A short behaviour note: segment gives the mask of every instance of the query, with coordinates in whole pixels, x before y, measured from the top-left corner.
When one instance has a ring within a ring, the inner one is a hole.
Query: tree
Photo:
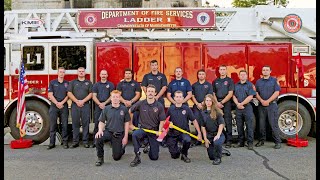
[[[4,10],[6,11],[10,11],[11,9],[11,4],[12,0],[4,0]]]
[[[285,7],[288,5],[289,1],[287,0],[233,0],[232,4],[234,8],[235,7],[253,7],[257,5],[279,5]]]

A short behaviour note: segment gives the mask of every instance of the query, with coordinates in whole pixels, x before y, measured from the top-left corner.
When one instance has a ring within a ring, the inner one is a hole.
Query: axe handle
[[[198,139],[198,137],[191,133],[182,129],[177,126],[176,126],[171,123],[170,124],[172,127],[173,128],[183,133],[187,134],[196,139]],[[206,141],[203,140],[200,142],[204,143]]]
[[[136,130],[141,129],[146,132],[154,134],[157,134],[159,132],[157,131],[152,130],[141,128],[139,128],[135,127],[134,129]]]

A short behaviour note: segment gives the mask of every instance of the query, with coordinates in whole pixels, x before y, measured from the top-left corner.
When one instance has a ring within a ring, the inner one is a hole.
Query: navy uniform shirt
[[[130,116],[128,110],[125,106],[121,105],[118,107],[112,107],[111,103],[110,105],[106,106],[102,111],[99,118],[99,121],[104,123],[106,124],[106,128],[105,129],[112,132],[123,132],[124,130],[124,123],[130,121]]]
[[[150,104],[148,104],[147,100],[141,100],[143,101],[139,101],[130,108],[130,110],[132,113],[136,111],[139,111],[139,123],[141,126],[141,128],[144,128],[152,130],[159,130],[159,127],[160,121],[164,121],[166,118],[163,105],[160,102],[156,101],[154,103]]]
[[[280,91],[280,87],[278,83],[276,78],[270,76],[268,79],[260,78],[262,79],[257,80],[256,85],[256,90],[258,94],[259,92],[260,97],[264,100],[268,100],[273,94],[276,91]]]
[[[228,95],[229,91],[234,91],[234,83],[232,79],[228,77],[222,79],[219,77],[214,80],[212,84],[213,88],[213,92],[214,92],[216,96],[218,101],[220,101],[226,97]]]
[[[193,121],[196,119],[193,113],[190,108],[186,105],[183,104],[181,107],[177,107],[174,105],[170,106],[170,107],[167,112],[167,116],[170,116],[170,121],[175,125],[187,131],[191,131],[189,129],[189,120],[192,121]],[[182,134],[178,131],[170,128],[169,135],[177,135]]]
[[[197,101],[198,102],[200,103],[204,101],[205,96],[208,94],[213,94],[213,89],[212,84],[207,81],[206,81],[202,84],[201,85],[199,81],[197,82],[192,85],[192,92]]]
[[[144,76],[142,81],[141,86],[145,86],[146,87],[150,84],[154,85],[156,88],[156,92],[159,93],[162,88],[162,87],[167,86],[167,79],[165,75],[159,72],[155,75],[151,72],[145,75]]]
[[[132,80],[128,82],[126,80],[122,80],[124,81],[119,82],[117,86],[117,90],[121,91],[122,92],[121,95],[123,98],[124,99],[129,101],[135,97],[137,91],[141,93],[141,87],[139,83],[137,81],[133,80]]]
[[[72,92],[76,99],[81,100],[82,100],[89,95],[92,91],[92,82],[88,80],[78,81],[80,80],[76,79],[72,81],[69,84],[68,88],[68,92]],[[89,102],[88,100],[87,102]]]
[[[217,118],[216,119],[212,119],[210,116],[210,110],[205,110],[201,112],[201,119],[202,117],[201,126],[204,127],[205,127],[207,134],[207,139],[212,138],[217,134],[218,130],[220,124],[225,124],[224,119],[222,114],[217,114]]]
[[[184,78],[183,78],[180,80],[174,79],[174,80],[170,82],[168,86],[168,90],[167,92],[171,93],[171,97],[174,98],[174,92],[178,91],[179,90],[183,92],[183,97],[185,98],[187,96],[187,92],[192,92],[192,87],[189,81],[190,80],[188,80]]]
[[[104,83],[102,83],[101,81],[96,83],[93,86],[92,91],[93,93],[97,93],[97,98],[100,102],[104,102],[109,98],[111,93],[114,89],[114,84],[112,82],[108,81],[107,81]]]
[[[67,91],[69,83],[68,81],[64,80],[63,81],[61,84],[58,80],[59,79],[55,79],[55,80],[50,81],[49,85],[48,92],[52,92],[53,94],[53,95],[58,102],[61,102],[67,95]],[[51,104],[53,104],[52,102]]]
[[[239,103],[243,102],[248,96],[252,95],[256,95],[256,93],[254,89],[253,88],[253,84],[251,82],[247,81],[243,83],[242,83],[239,81],[235,86],[234,94],[236,97]]]

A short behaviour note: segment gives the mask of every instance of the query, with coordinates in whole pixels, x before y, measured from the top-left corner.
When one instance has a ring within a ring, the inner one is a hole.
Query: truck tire
[[[38,101],[30,100],[31,101],[26,101],[26,119],[27,123],[26,130],[26,135],[24,138],[28,139],[32,139],[36,144],[41,143],[47,140],[49,136],[50,131],[49,122],[49,110],[47,106],[43,103]],[[12,112],[10,118],[9,125],[11,130],[11,134],[15,139],[19,139],[20,137],[20,133],[19,128],[16,127],[17,108],[15,107]],[[28,123],[28,119],[29,121],[31,123]]]
[[[294,138],[296,133],[296,113],[297,103],[294,101],[284,101],[279,104],[279,114],[278,123],[280,131],[280,139],[285,140],[289,138]],[[298,133],[299,137],[304,138],[309,134],[311,127],[311,117],[307,109],[303,105],[299,103],[299,110],[298,108],[299,114],[299,119],[301,119],[302,120],[298,122]]]

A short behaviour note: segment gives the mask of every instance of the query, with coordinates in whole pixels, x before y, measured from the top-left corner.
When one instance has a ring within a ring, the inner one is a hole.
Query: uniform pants
[[[147,137],[150,145],[149,158],[152,160],[157,160],[159,156],[159,142],[155,139],[157,139],[157,136],[154,134],[147,133],[141,129],[137,129],[139,130],[134,130],[134,132],[132,134],[132,139],[134,147],[134,151],[135,153],[139,152],[139,148],[141,147],[141,143],[143,139],[143,138]]]
[[[105,129],[103,136],[97,139],[96,140],[96,145],[97,155],[99,158],[104,157],[104,142],[106,142],[111,141],[112,149],[112,156],[115,161],[120,160],[125,151],[125,149],[122,144],[122,140],[124,136],[124,135],[123,131],[120,135],[116,136],[112,134],[114,133],[106,130]]]
[[[89,136],[89,131],[90,113],[90,105],[89,103],[85,103],[83,107],[79,107],[74,103],[72,103],[71,110],[72,120],[73,138],[73,143],[78,144],[79,142],[80,121],[81,118],[82,129],[83,129],[82,139],[84,144],[88,144]]]
[[[99,118],[101,114],[102,111],[103,110],[98,107],[100,106],[95,105],[94,114],[94,129],[93,133],[94,145],[96,142],[95,135],[98,131]]]
[[[277,103],[271,103],[270,105],[265,107],[266,106],[259,105],[258,107],[259,117],[259,121],[260,141],[265,141],[266,139],[266,119],[268,118],[269,125],[271,126],[272,131],[272,135],[275,143],[281,143],[281,140],[279,134],[280,128],[279,130],[278,121],[278,107]]]
[[[69,114],[68,105],[69,104],[65,103],[63,108],[61,109],[57,108],[54,104],[51,105],[49,110],[50,124],[50,144],[55,144],[56,137],[57,119],[59,116],[59,119],[62,124],[62,136],[63,142],[64,144],[68,142],[68,130],[67,132],[68,124],[68,116]]]
[[[215,160],[213,159],[221,158],[222,156],[222,144],[224,143],[225,139],[225,138],[224,134],[221,134],[219,139],[215,141],[213,141],[214,137],[208,137],[208,141],[209,140],[211,144],[209,144],[209,148],[207,148],[207,152],[210,160]]]
[[[188,154],[188,150],[190,147],[191,137],[187,134],[185,134],[181,133],[181,134],[174,136],[168,135],[167,138],[167,142],[168,148],[172,158],[174,159],[179,158],[180,154],[181,153],[182,154],[187,156]],[[180,148],[179,150],[178,146],[178,141],[182,142],[183,145],[181,151],[180,153]]]
[[[225,121],[226,127],[226,140],[227,142],[231,142],[232,140],[232,123],[231,106],[231,102],[230,100],[228,101],[224,104],[223,105],[224,107],[222,109],[224,114],[223,116]]]
[[[245,119],[247,135],[247,143],[252,145],[254,137],[253,132],[253,116],[254,118],[253,110],[251,104],[247,104],[244,109],[236,109],[236,121],[238,133],[238,142],[240,143],[244,143],[245,138],[244,127],[244,123],[243,119]]]

